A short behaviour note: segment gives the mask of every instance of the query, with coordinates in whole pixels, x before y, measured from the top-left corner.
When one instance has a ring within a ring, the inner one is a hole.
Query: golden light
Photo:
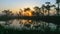
[[[33,16],[32,13],[32,11],[28,11],[24,12],[24,10],[21,14],[21,15],[26,16]]]
[[[32,16],[32,12],[30,11],[26,11],[26,16]]]
[[[19,13],[19,8],[14,8],[10,10],[13,12],[11,13],[17,14],[15,13]]]
[[[32,20],[20,20],[22,24],[28,24],[32,23]]]

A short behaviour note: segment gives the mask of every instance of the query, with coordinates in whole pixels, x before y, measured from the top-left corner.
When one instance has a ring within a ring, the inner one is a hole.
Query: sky
[[[51,2],[51,4],[55,4],[56,1],[54,0],[0,0],[0,11],[4,10],[9,9],[13,11],[17,11],[21,8],[24,8],[28,7],[33,8],[31,7],[37,6],[42,7],[40,6],[46,2]]]

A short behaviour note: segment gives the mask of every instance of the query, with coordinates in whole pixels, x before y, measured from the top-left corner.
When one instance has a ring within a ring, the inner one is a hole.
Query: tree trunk
[[[59,17],[59,4],[58,2],[58,7],[57,14]]]
[[[43,10],[43,17],[44,15],[44,8]]]
[[[50,13],[49,14],[49,9],[48,12],[48,17]]]

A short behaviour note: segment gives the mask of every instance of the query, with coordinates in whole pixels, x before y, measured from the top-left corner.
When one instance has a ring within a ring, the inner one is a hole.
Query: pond
[[[10,28],[20,30],[37,30],[46,31],[47,30],[54,31],[58,29],[60,32],[60,26],[58,27],[59,26],[53,23],[50,23],[39,20],[34,20],[22,19],[11,19],[13,20],[1,21],[0,20],[0,25],[4,26],[4,28],[9,29]]]

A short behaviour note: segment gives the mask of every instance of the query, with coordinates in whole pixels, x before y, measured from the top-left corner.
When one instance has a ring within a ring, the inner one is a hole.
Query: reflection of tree
[[[22,19],[24,20],[20,20],[20,24],[31,24],[32,22],[32,20],[26,20]]]
[[[58,33],[59,31],[60,25],[57,25],[56,30]]]
[[[11,20],[6,20],[5,23],[5,25],[9,25],[13,23],[13,20],[9,21]]]

